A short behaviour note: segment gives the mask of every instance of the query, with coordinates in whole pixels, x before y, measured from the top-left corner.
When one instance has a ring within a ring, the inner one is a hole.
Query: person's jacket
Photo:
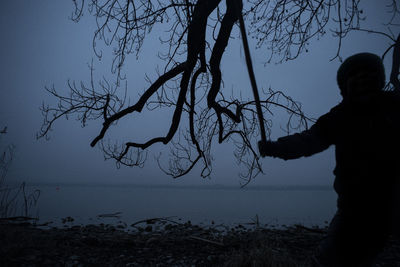
[[[283,137],[272,143],[273,152],[274,156],[285,159],[294,159],[303,156],[310,156],[326,149],[331,145],[335,145],[336,162],[334,187],[338,195],[338,208],[351,211],[363,209],[386,212],[390,207],[398,189],[400,173],[400,96],[393,92],[382,92],[370,95],[351,101],[343,101],[317,120],[311,128],[300,133]]]

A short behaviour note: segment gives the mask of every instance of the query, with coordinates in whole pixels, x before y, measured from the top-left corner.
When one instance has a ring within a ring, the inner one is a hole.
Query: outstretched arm
[[[281,158],[285,160],[299,158],[303,156],[310,156],[314,154],[318,153],[328,148],[331,144],[323,135],[319,129],[318,125],[313,125],[311,128],[302,132],[280,138],[276,141],[272,142],[270,141],[265,143],[261,141],[259,143],[259,147],[260,153],[262,157],[269,156]]]
[[[307,157],[320,152],[328,148],[332,144],[336,143],[338,131],[342,126],[342,122],[345,115],[345,109],[342,103],[340,103],[324,115],[320,117],[314,125],[309,129],[302,132],[280,138],[276,141],[272,142],[259,142],[259,149],[261,157],[269,156],[281,158],[285,160],[299,158],[303,156]]]

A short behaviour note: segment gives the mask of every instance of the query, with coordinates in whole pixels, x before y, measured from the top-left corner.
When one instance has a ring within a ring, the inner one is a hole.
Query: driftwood
[[[190,236],[189,237],[189,238],[197,240],[211,244],[219,246],[224,246],[224,244],[219,242],[214,241],[207,239],[206,239],[192,235]]]
[[[326,229],[320,228],[310,228],[303,225],[297,224],[293,225],[298,229],[302,229],[312,232],[321,234],[325,234],[326,233]]]
[[[24,216],[13,216],[15,217],[10,217],[0,218],[0,221],[3,222],[20,222],[35,221],[39,219],[37,218],[30,217]]]
[[[163,221],[170,222],[176,224],[181,225],[183,224],[170,219],[171,218],[175,216],[170,216],[172,217],[162,217],[152,218],[148,219],[140,220],[130,225],[133,227],[137,225],[138,224],[142,223],[153,224],[159,221]]]
[[[116,213],[104,214],[97,215],[97,217],[102,218],[120,218],[120,215],[123,213],[121,212],[114,212]]]

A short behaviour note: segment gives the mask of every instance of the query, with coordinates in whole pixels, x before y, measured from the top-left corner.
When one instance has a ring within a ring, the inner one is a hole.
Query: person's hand
[[[273,156],[273,143],[270,141],[265,142],[263,141],[259,141],[258,144],[258,148],[261,156],[264,157],[269,156]]]

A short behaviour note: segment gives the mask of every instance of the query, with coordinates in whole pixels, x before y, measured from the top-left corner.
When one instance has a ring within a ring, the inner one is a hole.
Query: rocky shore
[[[208,226],[193,225],[189,222],[182,223],[160,218],[155,218],[134,223],[130,225],[78,225],[66,227],[52,227],[38,226],[28,222],[0,220],[0,266],[310,266],[313,253],[327,229],[305,227],[300,225],[276,228],[237,225],[233,227],[212,224]],[[380,258],[376,266],[400,266],[400,242],[392,240]]]

